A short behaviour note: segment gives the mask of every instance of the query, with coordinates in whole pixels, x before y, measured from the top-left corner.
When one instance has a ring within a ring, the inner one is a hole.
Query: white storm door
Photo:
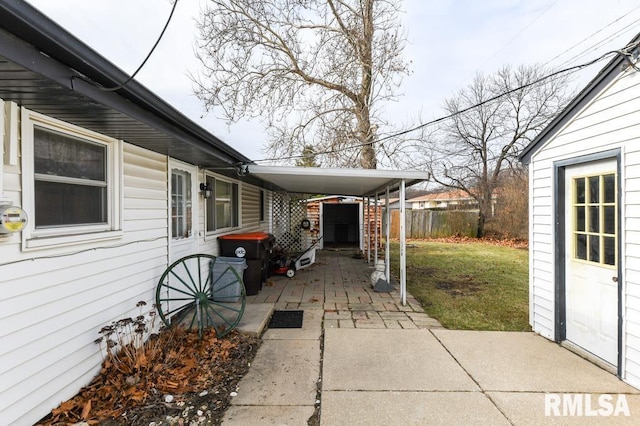
[[[565,230],[566,256],[565,287],[566,339],[611,364],[617,367],[618,355],[618,287],[617,266],[619,257],[618,248],[618,219],[616,162],[607,160],[565,168]]]
[[[169,191],[169,222],[170,242],[169,251],[170,263],[188,255],[195,254],[197,250],[196,237],[196,230],[198,214],[197,203],[198,192],[196,188],[197,172],[196,167],[173,161],[170,161],[170,168]]]

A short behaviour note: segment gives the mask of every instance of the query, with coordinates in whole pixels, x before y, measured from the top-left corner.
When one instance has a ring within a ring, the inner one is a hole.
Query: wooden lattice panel
[[[276,243],[288,252],[300,252],[307,249],[309,245],[308,240],[308,232],[300,227],[303,219],[306,219],[307,197],[303,194],[296,194],[275,192],[273,195],[273,203],[272,232],[276,239]]]

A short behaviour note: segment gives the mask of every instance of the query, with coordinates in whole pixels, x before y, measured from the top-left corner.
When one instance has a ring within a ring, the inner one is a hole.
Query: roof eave
[[[4,16],[0,22],[0,26],[19,36],[22,41],[31,45],[45,54],[97,84],[95,90],[87,87],[87,96],[98,97],[97,101],[102,101],[107,93],[99,90],[97,86],[108,87],[116,86],[127,80],[129,76],[102,56],[33,7],[20,0],[8,0],[0,3],[0,15]],[[222,160],[228,163],[250,163],[251,160],[190,120],[177,110],[133,79],[123,88],[111,94],[121,98],[156,117],[150,124],[155,125],[162,122],[176,129],[210,153],[215,152],[219,153]],[[58,82],[71,87],[72,82]],[[81,82],[81,79],[75,79],[73,83]]]

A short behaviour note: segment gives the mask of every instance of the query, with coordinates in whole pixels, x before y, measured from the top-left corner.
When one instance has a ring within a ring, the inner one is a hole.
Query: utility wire
[[[119,90],[125,87],[129,82],[133,80],[149,59],[161,40],[168,26],[171,21],[178,2],[178,0],[174,0],[174,2],[169,16],[165,24],[163,29],[153,46],[143,61],[133,74],[128,77],[124,82],[117,86],[109,88],[103,87],[97,87],[101,90],[111,92]]]
[[[313,155],[328,155],[379,143],[410,133],[465,113],[471,110],[489,103],[508,95],[564,73],[575,72],[601,61],[612,54],[622,54],[626,56],[628,54],[628,50],[636,47],[639,43],[635,43],[626,46],[622,49],[608,52],[591,61],[578,65],[559,70],[516,88],[507,91],[475,104],[463,109],[416,126],[381,138],[375,141],[352,145],[348,147],[328,150],[316,153]],[[253,160],[254,163],[298,159],[303,158],[303,155],[292,155],[290,156]]]
[[[547,7],[530,22],[525,26],[497,51],[483,62],[482,64],[477,67],[474,73],[481,69],[494,58],[503,51],[530,27],[536,22],[560,0],[556,0]]]
[[[598,48],[602,45],[614,39],[619,37],[628,32],[634,29],[636,25],[640,20],[640,19],[636,19],[636,20],[622,28],[617,30],[616,32],[604,38],[598,42],[591,46],[586,48],[572,57],[566,60],[559,65],[559,67],[566,66],[578,60],[582,57],[594,50]]]
[[[547,66],[548,65],[565,54],[576,48],[588,40],[594,37],[598,34],[610,27],[624,18],[628,16],[635,11],[640,8],[640,6],[637,6],[622,15],[605,26],[594,32],[569,48],[565,50],[548,61],[543,65]],[[603,42],[599,42],[587,49],[592,49]],[[613,34],[615,35],[619,34],[620,30]],[[562,65],[566,64],[565,61]]]
[[[133,241],[129,242],[106,246],[102,246],[89,248],[67,253],[61,253],[57,254],[26,258],[20,259],[13,261],[8,262],[0,263],[0,267],[24,262],[40,260],[41,259],[51,259],[63,257],[72,256],[86,252],[93,251],[117,248],[135,244],[151,242],[162,240],[167,238],[165,235],[160,237]]]

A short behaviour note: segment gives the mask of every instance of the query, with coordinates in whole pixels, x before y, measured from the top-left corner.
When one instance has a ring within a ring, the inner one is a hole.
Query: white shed
[[[530,322],[534,331],[575,351],[607,369],[632,386],[640,388],[640,71],[635,65],[639,34],[625,50],[618,53],[571,103],[522,153],[521,160],[529,165],[530,241]]]

